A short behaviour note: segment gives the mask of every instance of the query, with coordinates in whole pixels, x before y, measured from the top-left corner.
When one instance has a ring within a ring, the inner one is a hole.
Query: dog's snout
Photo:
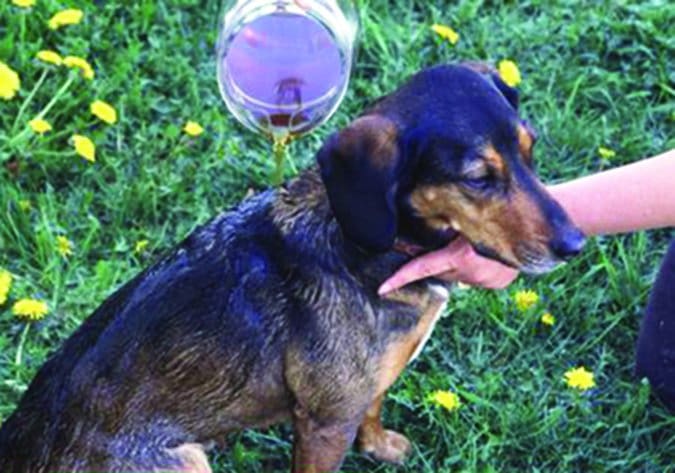
[[[550,247],[555,256],[563,260],[568,260],[579,254],[582,250],[585,244],[586,238],[584,234],[576,227],[571,227],[558,233],[550,243]]]

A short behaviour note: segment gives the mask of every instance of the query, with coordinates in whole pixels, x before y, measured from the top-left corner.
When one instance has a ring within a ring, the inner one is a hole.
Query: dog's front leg
[[[422,308],[417,325],[408,333],[399,337],[389,344],[378,362],[378,376],[375,398],[365,414],[358,430],[358,444],[361,451],[370,454],[378,460],[398,464],[402,464],[411,450],[411,442],[404,436],[394,431],[384,429],[381,422],[381,407],[386,391],[395,381],[406,365],[418,355],[431,333],[436,322],[444,310],[448,297],[448,292],[444,287],[432,286],[429,291],[418,293],[411,292],[394,294],[390,297]]]
[[[315,419],[303,407],[296,407],[293,414],[294,432],[294,441],[292,467],[292,473],[328,473],[337,471],[340,467],[347,451],[353,443],[359,423],[359,418],[347,420],[331,420]]]
[[[371,454],[375,458],[381,461],[397,464],[402,464],[405,460],[411,450],[411,442],[403,435],[391,430],[384,429],[381,422],[381,408],[383,400],[385,394],[382,394],[375,399],[373,403],[367,411],[361,424],[358,430],[358,440],[359,448],[362,452]]]

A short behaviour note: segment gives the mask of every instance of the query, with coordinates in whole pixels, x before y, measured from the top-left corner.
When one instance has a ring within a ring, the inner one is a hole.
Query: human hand
[[[518,271],[493,260],[478,255],[466,239],[459,236],[444,248],[418,257],[403,266],[380,286],[378,292],[381,296],[412,282],[432,276],[448,281],[456,281],[471,285],[479,286],[492,289],[501,289],[507,287],[518,275]]]

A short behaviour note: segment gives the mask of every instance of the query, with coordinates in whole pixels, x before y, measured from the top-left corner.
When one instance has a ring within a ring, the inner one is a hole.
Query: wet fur
[[[3,425],[0,434],[0,471],[115,471],[182,467],[170,450],[186,443],[221,443],[228,432],[246,427],[263,426],[289,418],[299,405],[317,418],[343,416],[366,409],[363,400],[372,398],[378,377],[376,361],[389,343],[415,326],[419,316],[418,299],[425,296],[412,289],[412,298],[403,303],[381,300],[376,294],[377,285],[407,258],[394,252],[362,259],[344,246],[317,173],[311,169],[283,190],[261,193],[196,231],[170,255],[135,278],[107,300],[41,369],[14,413]]]

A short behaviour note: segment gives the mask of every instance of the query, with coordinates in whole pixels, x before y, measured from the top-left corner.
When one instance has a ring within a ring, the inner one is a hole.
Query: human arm
[[[675,150],[671,150],[654,157],[547,188],[567,211],[573,221],[589,236],[604,234],[612,234],[675,226]]]
[[[675,150],[671,150],[657,156],[547,188],[568,213],[573,221],[588,235],[611,234],[641,230],[675,226]],[[518,271],[476,254],[469,243],[460,237],[445,248],[418,257],[403,266],[380,287],[379,291],[381,295],[420,279],[431,276],[491,288],[504,288],[517,277]]]

